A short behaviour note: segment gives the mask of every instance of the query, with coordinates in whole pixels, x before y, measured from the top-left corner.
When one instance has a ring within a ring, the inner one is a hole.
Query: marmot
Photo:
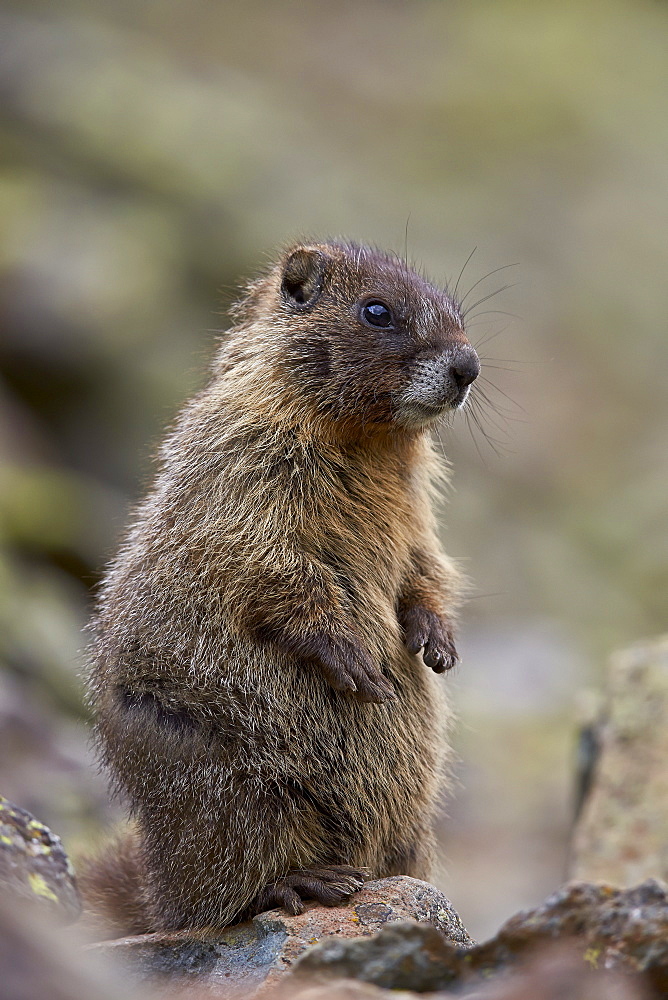
[[[96,613],[90,690],[101,757],[131,807],[135,831],[82,873],[84,896],[120,932],[222,926],[278,905],[298,914],[306,898],[336,905],[360,887],[367,876],[429,876],[433,847],[431,822],[447,749],[447,706],[437,677],[457,660],[452,630],[459,585],[457,568],[439,551],[429,497],[439,470],[428,432],[435,419],[463,403],[480,367],[454,298],[417,275],[402,259],[363,246],[328,241],[294,246],[261,279],[251,283],[234,312],[235,324],[222,341],[208,386],[185,407],[161,450],[161,469],[102,585]]]

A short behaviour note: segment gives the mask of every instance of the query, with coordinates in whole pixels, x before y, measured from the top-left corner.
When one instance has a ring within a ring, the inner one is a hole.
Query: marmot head
[[[303,244],[289,249],[268,276],[253,285],[239,311],[252,326],[266,325],[275,346],[279,336],[282,375],[305,408],[337,422],[353,424],[369,433],[380,427],[419,431],[450,410],[461,407],[480,369],[478,356],[465,335],[459,310],[451,297],[421,277],[400,259],[367,247],[341,243]]]

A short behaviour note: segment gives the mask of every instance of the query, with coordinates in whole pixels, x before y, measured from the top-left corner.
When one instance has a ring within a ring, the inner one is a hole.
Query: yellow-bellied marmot
[[[430,505],[430,487],[438,468],[427,431],[439,416],[463,403],[480,367],[454,300],[394,257],[362,246],[333,242],[291,248],[263,278],[250,285],[215,359],[210,384],[186,406],[161,450],[161,467],[102,586],[96,617],[91,691],[102,758],[131,806],[135,831],[83,871],[84,896],[121,932],[222,925],[278,904],[299,913],[306,898],[337,904],[361,885],[366,874],[428,876],[432,852],[431,820],[446,749],[444,726],[448,713],[437,674],[457,661],[452,629],[458,589],[458,572],[439,550]]]

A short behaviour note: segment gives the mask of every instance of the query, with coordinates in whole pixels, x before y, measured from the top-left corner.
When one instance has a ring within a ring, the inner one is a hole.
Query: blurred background
[[[453,485],[442,511],[443,540],[473,581],[462,619],[462,667],[447,681],[458,710],[456,781],[439,828],[443,856],[437,878],[475,937],[484,937],[520,906],[535,904],[564,879],[572,814],[575,731],[612,648],[666,629],[668,440],[666,277],[668,270],[668,4],[654,0],[552,3],[547,0],[378,0],[351,2],[120,0],[5,2],[0,9],[0,791],[51,825],[73,853],[90,845],[119,816],[89,753],[80,678],[91,594],[126,522],[128,508],[145,487],[161,430],[203,378],[236,285],[262,268],[276,247],[301,235],[345,236],[405,252],[437,282],[459,280],[468,305],[512,283],[473,310],[469,331],[484,360],[482,431],[460,416],[439,437],[453,468]]]

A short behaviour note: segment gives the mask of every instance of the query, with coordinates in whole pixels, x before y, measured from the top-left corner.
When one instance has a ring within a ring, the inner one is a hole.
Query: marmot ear
[[[311,308],[317,301],[322,291],[326,263],[324,255],[321,251],[313,248],[300,247],[292,252],[285,263],[281,283],[281,292],[285,302],[292,308],[301,311],[305,311]]]

